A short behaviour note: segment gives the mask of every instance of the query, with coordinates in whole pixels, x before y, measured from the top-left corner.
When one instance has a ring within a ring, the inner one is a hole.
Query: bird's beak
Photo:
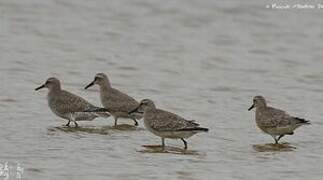
[[[139,107],[140,109],[140,104],[138,107],[128,112],[129,115],[133,113],[138,112]]]
[[[88,89],[90,87],[94,85],[95,80],[93,81],[84,88],[84,89]]]
[[[255,107],[255,105],[253,103],[252,106],[247,110],[249,111]]]
[[[36,88],[35,87],[35,91],[37,91],[43,88],[45,88],[45,84],[44,84],[40,86]]]

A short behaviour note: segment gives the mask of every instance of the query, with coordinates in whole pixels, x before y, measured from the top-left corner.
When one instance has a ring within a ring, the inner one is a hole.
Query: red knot
[[[283,136],[288,135],[293,135],[295,129],[303,125],[307,125],[311,123],[310,122],[304,119],[296,117],[291,116],[284,111],[282,110],[267,106],[267,104],[265,98],[261,96],[255,96],[253,99],[253,103],[251,107],[248,109],[249,111],[255,107],[256,108],[256,112],[255,117],[257,126],[264,132],[270,135],[274,138],[276,144],[278,144],[278,142]]]
[[[138,124],[137,120],[142,118],[142,114],[137,113],[129,115],[128,112],[138,106],[139,104],[135,99],[124,93],[112,87],[108,78],[104,73],[98,73],[97,75],[96,73],[94,80],[84,88],[86,89],[96,84],[99,85],[100,89],[100,96],[101,102],[105,109],[114,117],[115,121],[115,126],[117,126],[117,122],[118,118],[128,118],[132,119],[135,123],[136,127]]]
[[[49,106],[53,113],[62,118],[68,120],[67,126],[69,126],[71,121],[75,123],[76,128],[78,125],[75,121],[90,121],[100,116],[103,117],[107,117],[111,116],[107,113],[103,112],[94,113],[96,112],[82,112],[90,108],[98,108],[88,102],[84,99],[76,95],[62,89],[60,82],[57,78],[52,77],[47,79],[47,80],[44,84],[40,86],[35,89],[37,91],[43,88],[48,88],[49,90],[47,97]]]
[[[143,99],[140,103],[136,108],[129,112],[129,114],[142,111],[144,112],[144,124],[147,129],[151,132],[157,136],[161,137],[162,143],[162,147],[165,147],[165,138],[174,139],[181,139],[184,144],[184,149],[187,149],[187,144],[186,139],[200,132],[206,132],[209,130],[206,128],[200,127],[198,123],[197,123],[192,120],[187,120],[180,116],[170,112],[163,110],[157,109],[153,101],[148,99]]]

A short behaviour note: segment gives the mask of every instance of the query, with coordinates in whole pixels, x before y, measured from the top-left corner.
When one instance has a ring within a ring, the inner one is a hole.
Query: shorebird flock
[[[109,79],[107,75],[103,73],[97,73],[93,81],[83,88],[87,89],[95,85],[99,85],[101,103],[103,107],[98,107],[93,105],[81,97],[62,89],[60,81],[54,77],[48,78],[44,84],[34,89],[37,91],[46,87],[49,91],[47,97],[49,107],[54,114],[62,118],[67,120],[66,126],[70,128],[70,122],[74,123],[75,127],[78,127],[78,121],[91,121],[98,117],[109,118],[111,115],[114,119],[114,126],[117,127],[118,118],[126,118],[132,120],[135,126],[138,126],[138,120],[143,119],[143,123],[146,129],[153,134],[161,138],[161,147],[165,148],[165,139],[180,139],[184,144],[185,151],[188,147],[186,139],[200,132],[209,132],[208,128],[202,127],[194,120],[189,120],[171,112],[157,108],[154,102],[149,99],[144,99],[139,102],[125,93],[117,89],[112,87]],[[252,105],[248,110],[255,108],[255,118],[257,126],[264,132],[272,136],[277,145],[280,139],[286,135],[293,135],[295,130],[301,126],[310,124],[310,122],[304,119],[292,116],[282,110],[268,106],[264,97],[260,96],[254,96]]]

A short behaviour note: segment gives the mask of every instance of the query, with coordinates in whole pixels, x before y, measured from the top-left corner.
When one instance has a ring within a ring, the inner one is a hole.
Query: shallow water
[[[55,0],[0,0],[0,122],[0,168],[9,163],[11,179],[19,172],[24,179],[197,179],[259,179],[322,179],[323,153],[322,108],[323,94],[322,10],[278,10],[266,9],[264,1],[254,0],[243,2],[236,0],[219,1],[205,0],[146,1],[142,0],[98,0],[94,1],[78,0],[71,1]],[[145,130],[141,122],[138,128],[130,126],[133,122],[124,120],[121,128],[114,129],[112,118],[78,123],[82,126],[76,129],[63,127],[64,122],[54,115],[47,106],[46,89],[35,93],[34,88],[42,83],[50,76],[55,76],[62,80],[63,88],[80,95],[95,104],[100,105],[97,87],[90,90],[82,90],[98,71],[108,73],[113,85],[139,100],[145,98],[153,99],[158,107],[177,113],[189,119],[195,119],[203,126],[210,128],[210,132],[198,134],[188,140],[189,153],[180,151],[183,145],[180,140],[167,140],[168,151],[151,148],[143,145],[158,145],[161,140]],[[272,138],[256,128],[253,112],[246,111],[252,102],[252,97],[259,94],[267,97],[271,105],[287,110],[292,114],[311,120],[312,125],[298,129],[295,135],[282,138],[289,148],[271,149]]]

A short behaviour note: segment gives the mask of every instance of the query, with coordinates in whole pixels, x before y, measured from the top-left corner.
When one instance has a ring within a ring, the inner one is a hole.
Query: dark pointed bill
[[[249,111],[255,107],[254,104],[247,110]]]
[[[84,89],[88,89],[90,87],[94,85],[94,81],[91,82],[91,83],[87,85]]]
[[[36,88],[35,87],[35,91],[37,91],[43,88],[45,88],[45,85],[44,84],[40,86]]]

